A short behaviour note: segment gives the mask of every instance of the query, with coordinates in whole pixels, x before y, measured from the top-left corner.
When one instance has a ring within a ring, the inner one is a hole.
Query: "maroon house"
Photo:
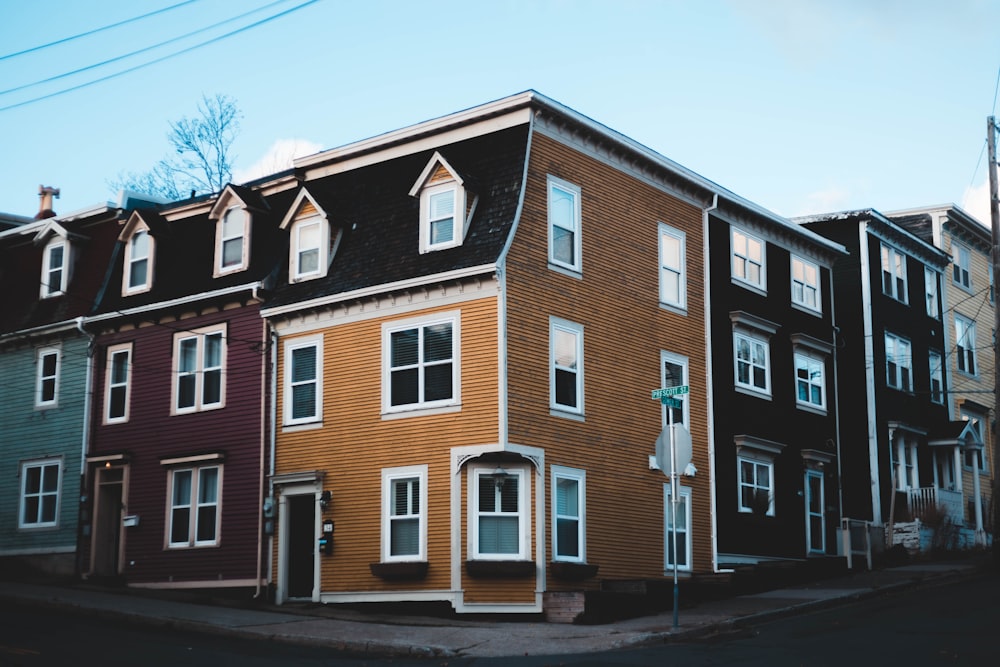
[[[81,549],[84,577],[119,580],[129,586],[156,588],[249,588],[260,594],[266,567],[263,483],[269,454],[268,427],[269,337],[259,311],[265,281],[285,252],[276,217],[260,195],[245,187],[229,186],[221,193],[152,209],[137,209],[121,226],[115,257],[108,271],[102,295],[86,326],[94,336],[94,384],[91,445],[87,456]]]

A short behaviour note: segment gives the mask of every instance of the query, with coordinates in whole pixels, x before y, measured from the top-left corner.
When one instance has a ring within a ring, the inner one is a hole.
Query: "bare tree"
[[[232,167],[235,157],[232,146],[239,132],[242,114],[233,98],[223,94],[204,96],[198,106],[198,114],[193,117],[185,117],[171,123],[167,138],[174,153],[160,160],[149,171],[121,173],[116,179],[107,182],[114,192],[125,189],[161,197],[170,200],[178,200],[196,193],[208,193],[220,191],[232,178]]]

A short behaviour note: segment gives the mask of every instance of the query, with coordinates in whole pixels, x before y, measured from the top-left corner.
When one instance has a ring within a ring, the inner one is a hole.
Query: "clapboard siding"
[[[648,460],[662,426],[662,409],[649,393],[660,385],[660,353],[667,350],[689,359],[691,429],[694,443],[694,464],[703,473],[682,483],[693,488],[694,569],[711,570],[711,534],[708,471],[705,348],[701,210],[604,163],[537,133],[533,138],[524,210],[508,259],[508,321],[510,440],[545,449],[547,559],[551,559],[550,466],[557,465],[587,470],[587,560],[600,565],[600,578],[662,577],[664,561],[663,472],[649,469]],[[577,421],[549,414],[549,320],[554,316],[584,326],[584,420]],[[547,178],[549,174],[581,187],[582,274],[578,279],[547,268]],[[660,221],[686,233],[687,315],[661,309],[658,300],[658,225]],[[547,586],[554,591],[565,585],[550,578]]]

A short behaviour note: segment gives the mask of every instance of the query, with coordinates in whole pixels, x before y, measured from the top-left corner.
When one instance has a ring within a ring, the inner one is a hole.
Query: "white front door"
[[[805,479],[805,501],[807,553],[825,553],[824,479],[822,472],[807,469]]]

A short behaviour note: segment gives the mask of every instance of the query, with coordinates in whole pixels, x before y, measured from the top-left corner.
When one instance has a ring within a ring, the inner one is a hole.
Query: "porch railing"
[[[908,489],[907,495],[910,514],[914,517],[924,517],[941,510],[955,524],[962,524],[964,520],[964,513],[962,505],[962,494],[959,492],[931,487]]]

